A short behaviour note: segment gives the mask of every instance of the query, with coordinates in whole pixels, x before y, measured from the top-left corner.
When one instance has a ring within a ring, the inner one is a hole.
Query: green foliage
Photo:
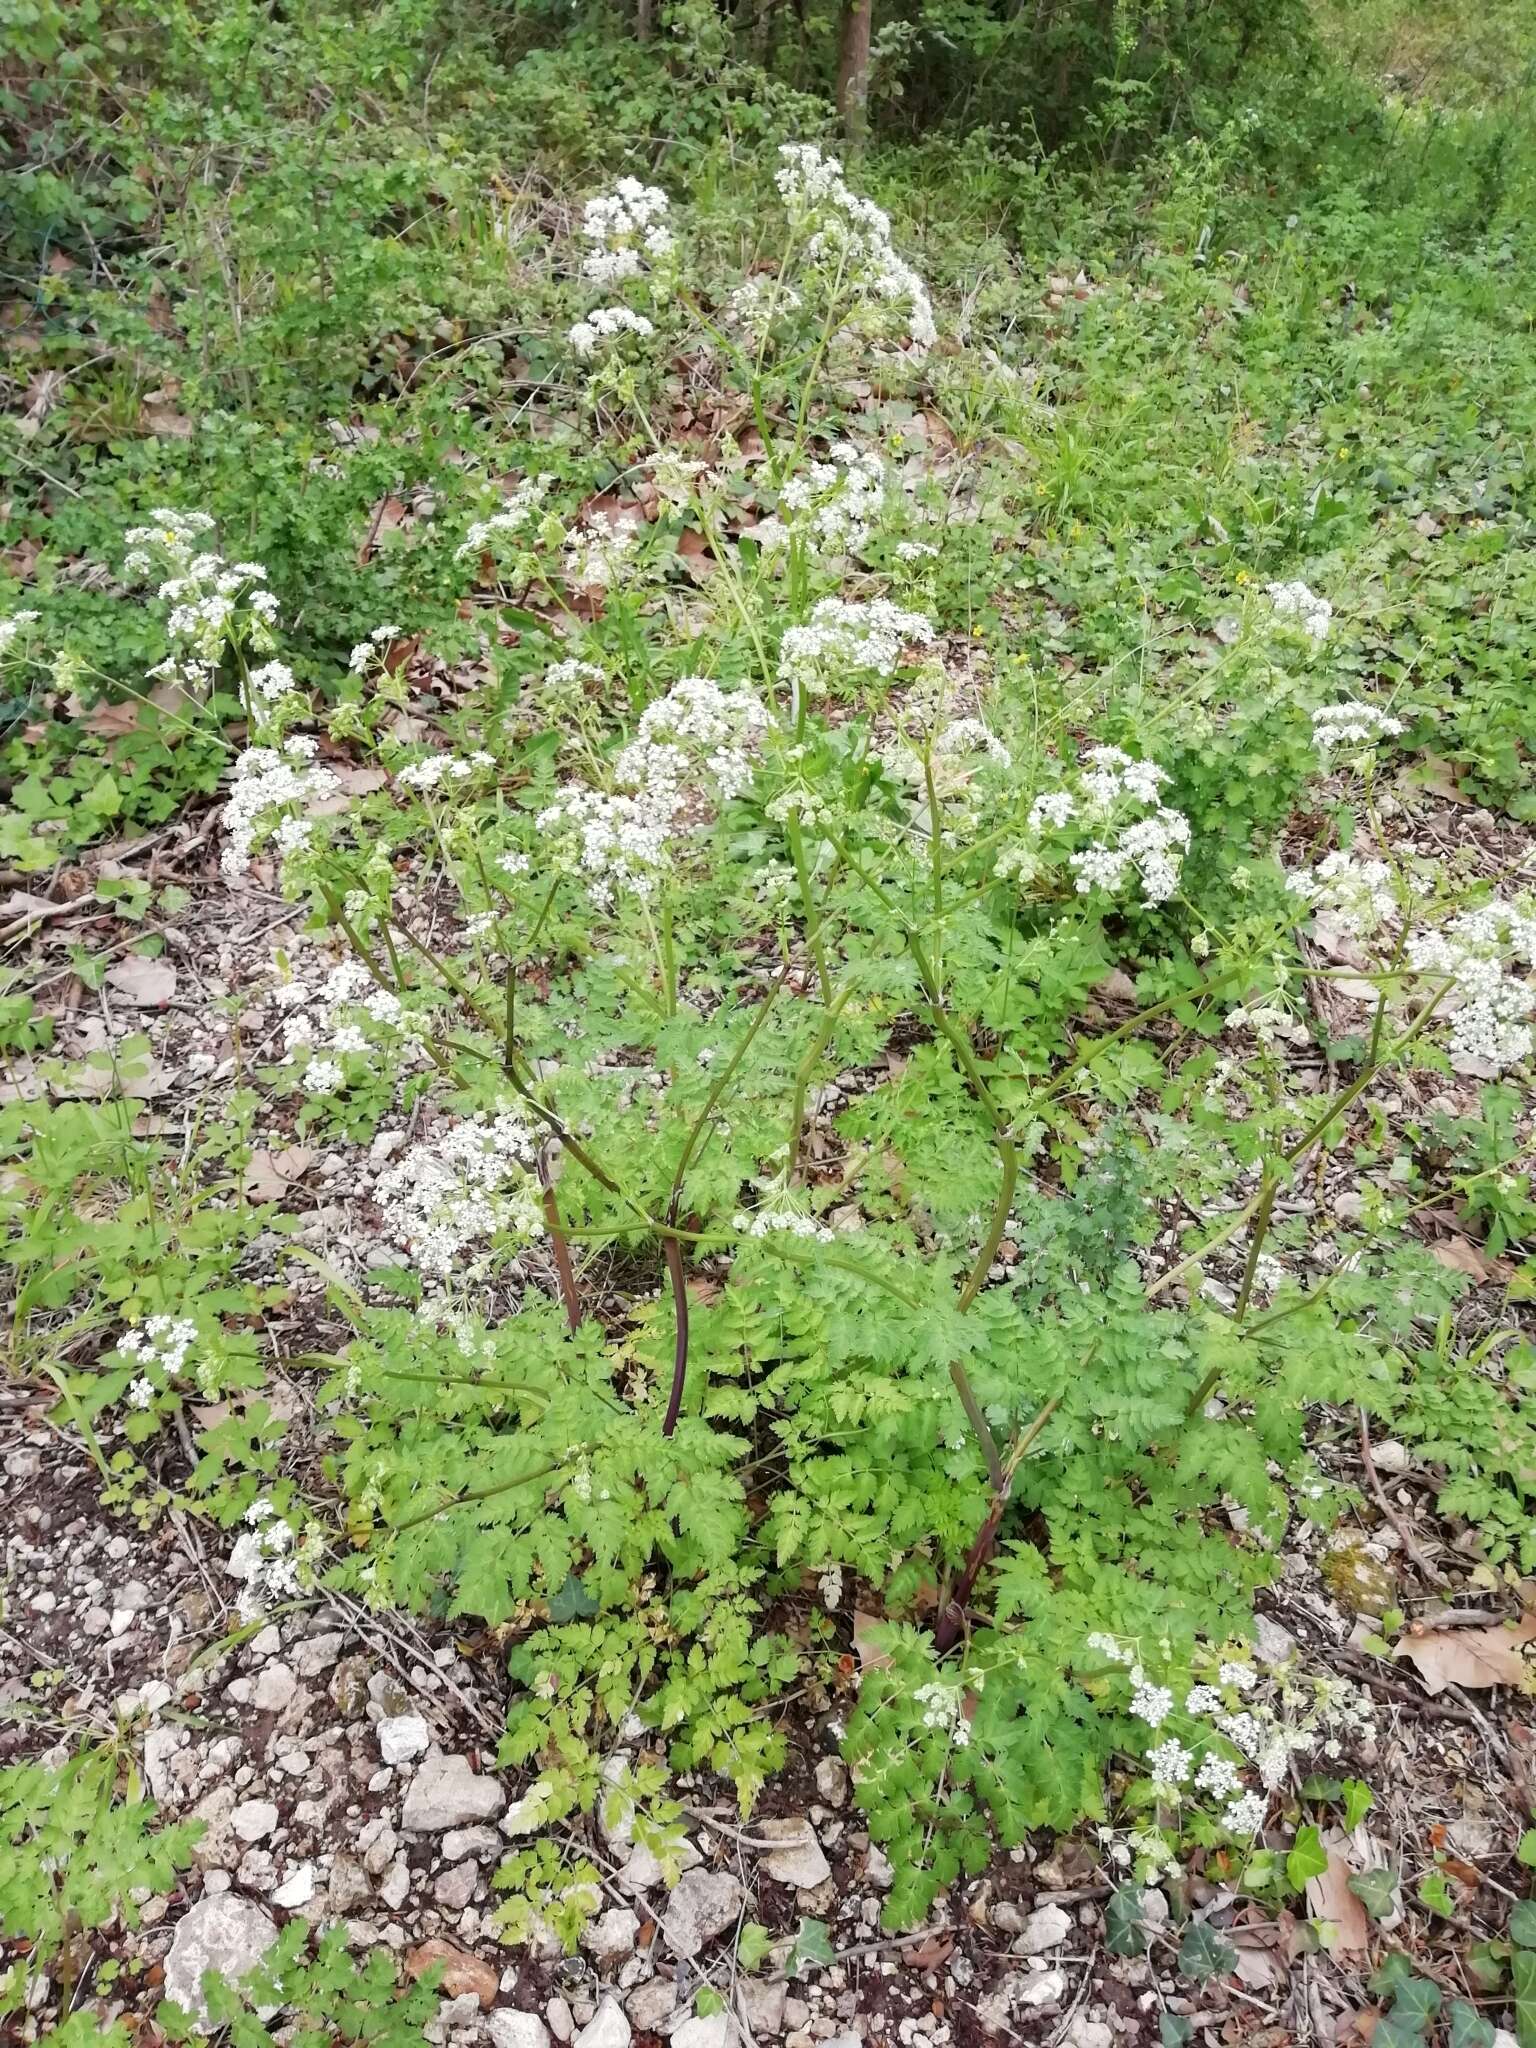
[[[156,1808],[143,1797],[133,1763],[113,1748],[82,1749],[58,1767],[25,1763],[0,1768],[0,1921],[8,1937],[29,1942],[31,1966],[45,1969],[73,1933],[100,1928],[119,1916],[136,1926],[138,1913],[130,1895],[138,1887],[164,1892],[188,1862],[201,1823],[155,1828]],[[22,2010],[26,1998],[27,1966],[17,1962],[0,1979],[0,2013]]]
[[[385,1948],[375,1948],[361,1964],[348,1951],[345,1929],[333,1926],[321,1938],[314,1955],[308,1953],[311,1929],[301,1917],[290,1921],[262,1962],[236,1986],[211,1972],[205,1983],[209,2024],[224,2029],[232,2048],[271,2048],[279,2038],[287,2048],[333,2048],[333,2044],[369,2043],[372,2048],[419,2048],[424,2026],[438,2010],[437,1968],[412,1985],[397,1986],[394,1960]],[[157,2020],[172,2041],[185,2042],[209,2031],[167,2000],[158,2007]],[[277,2011],[281,2020],[270,2023],[260,2015]]]

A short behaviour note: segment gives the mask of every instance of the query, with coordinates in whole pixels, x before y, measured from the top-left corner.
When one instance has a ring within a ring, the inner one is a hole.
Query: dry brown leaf
[[[863,1610],[855,1610],[853,1629],[854,1645],[862,1673],[868,1673],[890,1667],[891,1657],[874,1640],[874,1631],[882,1626],[880,1618]]]
[[[372,558],[383,535],[399,529],[407,515],[408,508],[404,501],[391,495],[380,499],[371,510],[365,538],[359,548],[356,559],[357,567],[365,567]]]
[[[127,700],[121,703],[103,702],[95,705],[81,721],[82,729],[94,736],[111,739],[132,733],[137,729],[139,718],[139,705],[135,701]]]
[[[173,998],[177,983],[177,973],[174,965],[163,957],[153,959],[135,953],[108,969],[105,979],[109,985],[130,1003],[138,1007],[150,1008],[161,1007]]]
[[[1450,1237],[1431,1246],[1431,1256],[1446,1269],[1470,1276],[1475,1282],[1482,1283],[1490,1277],[1492,1268],[1489,1263],[1473,1244],[1462,1237]]]
[[[1522,1686],[1531,1668],[1521,1652],[1521,1645],[1536,1639],[1536,1615],[1526,1614],[1515,1627],[1498,1625],[1486,1628],[1412,1629],[1396,1646],[1395,1656],[1413,1661],[1426,1691],[1433,1696],[1452,1684],[1481,1690],[1499,1684]]]
[[[1306,1880],[1306,1900],[1311,1917],[1331,1922],[1338,1930],[1335,1949],[1343,1953],[1362,1953],[1368,1951],[1370,1923],[1364,1904],[1348,1887],[1352,1869],[1341,1852],[1339,1836],[1324,1837],[1323,1845],[1328,1857],[1327,1869],[1320,1875]]]
[[[345,793],[355,796],[370,794],[386,786],[389,779],[386,771],[379,768],[356,766],[343,766],[332,769],[333,777]]]
[[[261,1202],[279,1200],[299,1181],[312,1163],[315,1155],[312,1149],[298,1146],[276,1150],[258,1149],[252,1153],[245,1180],[245,1192],[253,1200]]]

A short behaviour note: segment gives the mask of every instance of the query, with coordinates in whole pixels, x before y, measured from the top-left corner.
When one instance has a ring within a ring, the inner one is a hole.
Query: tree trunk
[[[848,146],[858,148],[864,140],[867,124],[873,0],[844,0],[836,99]]]
[[[654,0],[636,0],[636,29],[637,39],[643,42],[650,40],[653,27]]]

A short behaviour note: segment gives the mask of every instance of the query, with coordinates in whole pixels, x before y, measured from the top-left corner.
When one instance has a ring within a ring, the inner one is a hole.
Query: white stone
[[[849,1788],[849,1775],[846,1767],[839,1757],[827,1757],[818,1762],[815,1769],[814,1778],[818,1794],[829,1807],[841,1807],[847,1800]]]
[[[505,1793],[495,1780],[476,1775],[463,1755],[446,1755],[433,1751],[427,1754],[411,1783],[404,1800],[401,1824],[406,1831],[437,1832],[498,1817],[506,1803]]]
[[[1372,1461],[1378,1473],[1397,1476],[1407,1472],[1411,1463],[1410,1453],[1401,1442],[1390,1439],[1372,1446]]]
[[[535,2014],[518,2010],[501,2009],[491,2013],[484,2023],[485,2034],[492,2048],[549,2048],[550,2034],[545,2022]]]
[[[153,1798],[163,1803],[170,1795],[173,1785],[172,1759],[187,1744],[188,1736],[184,1729],[162,1724],[151,1728],[144,1741],[144,1768],[146,1781]]]
[[[278,1807],[272,1801],[256,1799],[244,1802],[234,1808],[229,1817],[229,1823],[234,1833],[245,1843],[254,1844],[268,1837],[277,1827],[279,1816]]]
[[[785,1982],[770,1982],[744,1974],[738,1977],[736,1985],[736,1999],[745,2019],[748,2032],[753,2039],[780,2034],[784,2027],[787,1989]]]
[[[409,1893],[411,1877],[410,1868],[404,1856],[396,1859],[384,1876],[379,1886],[379,1895],[383,1903],[392,1911],[399,1910]]]
[[[662,1924],[663,1939],[674,1954],[689,1959],[694,1958],[707,1943],[735,1921],[745,1897],[740,1883],[728,1872],[693,1870],[684,1875],[671,1895]]]
[[[212,1969],[235,1984],[258,1964],[277,1938],[276,1924],[262,1907],[237,1895],[228,1893],[202,1899],[188,1910],[177,1925],[165,1965],[163,1987],[165,1996],[200,2021],[207,2017],[202,1991],[203,1976]],[[273,2008],[260,2014],[268,2018]]]
[[[1063,2037],[1064,2048],[1114,2048],[1115,2036],[1112,2029],[1103,2022],[1091,2020],[1079,2013],[1069,2024]]]
[[[443,1870],[434,1881],[433,1892],[436,1902],[446,1911],[459,1912],[470,1903],[479,1882],[479,1866],[470,1859]]]
[[[262,1712],[281,1713],[292,1703],[297,1682],[291,1667],[281,1662],[273,1662],[264,1666],[254,1685],[251,1696],[251,1703],[256,1710]]]
[[[1065,1972],[1058,1968],[1051,1968],[1032,1974],[1018,1983],[1016,2002],[1024,2007],[1037,2008],[1060,2002],[1066,1993],[1067,1983]]]
[[[593,2017],[576,2037],[576,2048],[630,2048],[632,2033],[630,2022],[616,1999],[606,1995],[599,2004]]]
[[[313,1863],[303,1863],[294,1868],[271,1895],[274,1904],[287,1909],[295,1909],[308,1903],[316,1891],[316,1872]]]
[[[760,1821],[756,1831],[760,1840],[781,1844],[763,1857],[763,1867],[776,1882],[799,1889],[813,1889],[831,1875],[831,1867],[808,1819],[790,1819]]]
[[[708,2016],[693,2015],[681,2021],[674,2029],[671,2036],[673,2048],[727,2048],[730,2032],[729,2014],[722,2011]]]
[[[376,1731],[381,1759],[385,1765],[395,1766],[424,1755],[430,1746],[431,1738],[429,1726],[421,1715],[409,1713],[384,1719],[378,1723]]]
[[[864,1874],[867,1882],[877,1890],[888,1890],[893,1886],[895,1879],[894,1869],[886,1855],[879,1845],[872,1843],[866,1853]]]
[[[1069,1936],[1074,1924],[1070,1915],[1059,1905],[1047,1904],[1037,1909],[1028,1916],[1012,1944],[1013,1953],[1022,1956],[1034,1956],[1060,1946]]]
[[[569,2003],[562,1997],[557,1995],[547,2004],[545,2017],[551,2034],[562,2043],[569,2043],[575,2033],[574,2020]]]
[[[581,1934],[580,1945],[592,1955],[599,1967],[616,1962],[632,1954],[639,1934],[640,1923],[636,1914],[627,1907],[614,1907],[593,1920]]]

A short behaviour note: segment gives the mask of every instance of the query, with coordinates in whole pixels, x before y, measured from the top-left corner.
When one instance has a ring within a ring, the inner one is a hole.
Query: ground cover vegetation
[[[493,1757],[519,1784],[496,1877],[499,1940],[576,1949],[605,1903],[601,1842],[639,1842],[665,1888],[686,1867],[690,1787],[723,1783],[751,1817],[815,1703],[846,1763],[894,1935],[946,1913],[1007,1852],[1088,1823],[1109,1876],[1108,1953],[1168,1953],[1195,1986],[1233,1974],[1232,1907],[1348,1955],[1388,2041],[1536,2039],[1536,1952],[1515,1828],[1489,1881],[1436,1846],[1413,1868],[1369,1852],[1372,1679],[1523,1689],[1536,1549],[1530,1085],[1536,962],[1531,148],[1518,14],[1465,28],[1422,9],[1321,22],[1298,9],[934,9],[877,19],[850,97],[847,18],[682,6],[638,23],[400,5],[52,7],[10,10],[0,631],[8,1370],[129,1527],[199,1526],[236,1589],[217,1654],[327,1600],[472,1637],[506,1683]],[[197,1833],[144,1798],[133,1719],[70,1712],[60,1675],[24,1657],[8,1699],[0,2012],[58,2041],[121,2037],[158,2002],[90,1940],[178,1881]],[[203,2022],[246,2040],[418,2039],[437,2002],[294,1921],[244,1992],[213,1982]],[[1281,1667],[1254,1652],[1256,1610],[1300,1563],[1356,1623],[1343,1662]],[[834,1962],[815,1918],[733,1935],[739,1969]],[[311,1226],[320,1158],[350,1173],[368,1237]]]

